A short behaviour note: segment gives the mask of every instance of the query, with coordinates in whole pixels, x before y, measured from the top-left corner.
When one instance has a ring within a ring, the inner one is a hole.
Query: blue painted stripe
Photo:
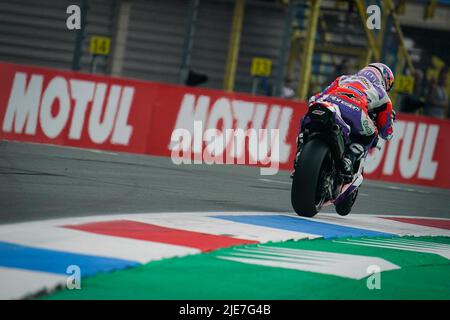
[[[66,274],[67,266],[74,265],[80,266],[81,276],[91,275],[98,272],[107,271],[138,265],[139,262],[112,258],[58,251],[24,246],[0,241],[0,266],[14,268],[53,273],[58,274]]]
[[[364,236],[395,236],[395,234],[391,234],[364,229],[344,226],[333,224],[314,221],[293,217],[281,215],[220,215],[218,216],[210,216],[213,218],[217,218],[236,222],[249,224],[285,230],[313,234],[323,236],[325,239],[337,237]]]

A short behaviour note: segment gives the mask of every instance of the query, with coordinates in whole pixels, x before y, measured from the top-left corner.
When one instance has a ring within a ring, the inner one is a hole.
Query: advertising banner
[[[308,105],[303,102],[206,89],[120,78],[94,75],[0,62],[0,139],[60,145],[93,149],[166,156],[176,159],[175,163],[240,164],[291,170],[296,149],[296,138],[300,120]],[[389,142],[380,142],[381,150],[374,149],[369,156],[365,168],[366,178],[439,187],[450,188],[450,171],[446,165],[450,160],[450,152],[443,138],[450,136],[450,122],[400,113],[395,128],[395,138]]]

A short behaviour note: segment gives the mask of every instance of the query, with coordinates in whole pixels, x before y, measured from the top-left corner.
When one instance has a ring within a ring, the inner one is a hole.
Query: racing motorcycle
[[[363,151],[354,163],[354,172],[353,177],[345,176],[340,168],[346,147],[350,147],[352,142],[356,142],[350,131],[350,127],[341,119],[339,107],[329,102],[326,106],[322,103],[316,103],[310,107],[303,121],[303,129],[298,137],[297,145],[300,146],[295,158],[291,192],[291,201],[293,208],[298,215],[306,217],[313,217],[325,206],[334,205],[337,213],[342,216],[349,214],[358,194],[358,189],[363,180],[363,167],[368,151]],[[376,114],[370,114],[371,119],[376,121]]]

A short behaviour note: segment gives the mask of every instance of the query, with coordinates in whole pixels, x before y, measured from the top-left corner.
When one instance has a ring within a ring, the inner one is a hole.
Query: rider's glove
[[[396,122],[396,114],[395,110],[392,110],[392,123]]]

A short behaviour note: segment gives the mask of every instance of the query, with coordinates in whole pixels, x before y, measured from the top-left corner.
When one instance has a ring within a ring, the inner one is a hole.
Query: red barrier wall
[[[171,156],[171,147],[183,145],[186,152],[191,151],[195,158],[199,159],[208,143],[202,142],[202,130],[198,136],[194,130],[194,120],[201,121],[204,130],[208,128],[279,129],[279,164],[281,169],[290,169],[295,151],[295,141],[300,119],[306,108],[306,103],[211,90],[70,72],[0,62],[0,139],[36,142],[78,147],[166,156]],[[450,137],[450,122],[401,114],[395,128],[395,137],[393,141],[384,144],[381,151],[377,150],[370,155],[366,167],[366,178],[450,188],[450,171],[447,166],[450,156],[443,137]],[[264,157],[258,157],[253,147],[245,143],[241,155],[235,155],[236,162],[245,159],[245,163],[263,166]],[[192,136],[179,143],[171,141],[174,129],[185,128]]]

